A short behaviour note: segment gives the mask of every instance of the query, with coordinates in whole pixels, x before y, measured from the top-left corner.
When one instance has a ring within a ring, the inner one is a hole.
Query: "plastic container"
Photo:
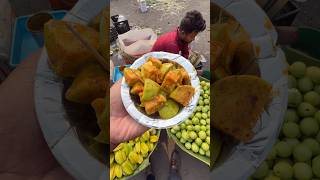
[[[116,66],[113,70],[113,76],[112,80],[114,84],[116,82],[124,76],[123,74],[124,73],[120,71],[119,68],[121,66]],[[128,65],[125,65],[125,67],[130,67],[131,65],[132,64]]]
[[[15,24],[12,36],[11,53],[10,60],[9,62],[10,66],[14,67],[21,63],[22,60],[24,59],[33,52],[44,45],[42,44],[37,43],[37,42],[30,31],[28,31],[27,26],[27,22],[29,18],[31,15],[28,16],[22,16],[17,18]],[[53,17],[55,19],[61,19],[65,16],[66,12],[66,11],[62,10],[60,11],[53,11],[49,12]],[[41,36],[42,37],[37,37],[40,38],[42,42],[43,41],[43,37]]]
[[[261,78],[272,84],[274,90],[278,92],[278,96],[274,97],[267,111],[263,113],[258,121],[254,130],[255,135],[251,141],[247,143],[240,143],[223,136],[224,142],[220,155],[214,165],[213,169],[210,174],[210,178],[218,180],[241,180],[246,179],[253,174],[255,170],[266,157],[275,142],[282,125],[284,114],[287,107],[287,74],[283,73],[287,71],[287,63],[284,54],[280,48],[276,46],[277,38],[277,34],[268,17],[254,1],[246,0],[235,1],[231,0],[214,0],[210,3],[214,3],[232,15],[243,27],[249,35],[255,49],[260,49],[261,51],[255,52],[255,58]]]
[[[27,26],[27,30],[31,33],[33,37],[36,41],[38,45],[38,46],[42,47],[44,44],[44,38],[43,34],[44,24],[50,20],[54,18],[53,17],[50,13],[46,12],[39,12],[29,17],[26,24]]]
[[[148,8],[146,0],[138,0],[139,4],[139,8],[142,13],[144,13],[148,11]]]

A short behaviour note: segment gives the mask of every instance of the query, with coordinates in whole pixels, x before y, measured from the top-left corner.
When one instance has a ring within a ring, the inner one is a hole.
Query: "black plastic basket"
[[[115,15],[111,16],[111,18],[114,24],[115,23],[119,20],[118,19],[119,15]]]
[[[111,26],[110,29],[110,42],[114,42],[118,37],[118,34],[116,28],[113,26]]]
[[[115,28],[118,34],[122,34],[128,32],[130,30],[130,26],[128,20],[125,20],[119,21],[119,15],[114,15],[112,16],[111,17],[112,21]]]

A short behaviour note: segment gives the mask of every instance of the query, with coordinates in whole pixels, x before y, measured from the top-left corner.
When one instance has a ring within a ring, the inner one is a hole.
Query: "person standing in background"
[[[201,13],[198,11],[194,10],[186,13],[185,17],[181,20],[179,27],[174,30],[174,31],[166,33],[159,37],[153,46],[152,50],[151,51],[153,52],[158,51],[162,51],[181,55],[187,59],[189,58],[189,45],[195,38],[198,34],[198,33],[203,32],[206,28],[206,22],[203,18]]]

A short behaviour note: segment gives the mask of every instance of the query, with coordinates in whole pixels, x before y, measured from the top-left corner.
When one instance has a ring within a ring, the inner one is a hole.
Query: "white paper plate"
[[[131,66],[131,68],[136,69],[143,65],[149,57],[161,58],[165,58],[173,61],[181,65],[188,73],[190,77],[191,84],[195,89],[195,94],[192,99],[188,106],[184,107],[180,111],[177,115],[170,119],[155,119],[151,118],[140,111],[136,107],[130,96],[130,88],[123,77],[122,81],[121,90],[121,95],[122,101],[127,111],[133,119],[145,126],[152,128],[163,129],[171,127],[178,124],[188,118],[193,112],[197,104],[200,94],[200,84],[198,76],[197,78],[197,73],[195,69],[191,63],[186,59],[180,55],[164,52],[152,52],[146,54],[135,61]]]
[[[62,79],[55,74],[48,65],[48,56],[45,48],[44,48],[38,64],[35,80],[34,94],[35,96],[35,105],[37,117],[46,141],[50,149],[55,157],[64,169],[75,178],[81,180],[92,180],[107,179],[107,167],[91,155],[89,153],[80,141],[74,126],[69,123],[67,114],[63,102],[63,84]],[[107,0],[80,0],[74,8],[65,16],[64,20],[86,24],[105,7],[107,6]]]
[[[278,96],[274,97],[268,109],[268,113],[264,112],[258,122],[254,130],[255,135],[251,141],[245,144],[241,143],[232,147],[223,147],[221,157],[222,161],[217,161],[216,166],[210,174],[210,178],[218,180],[241,180],[246,179],[255,172],[255,170],[266,157],[276,140],[281,128],[285,111],[287,107],[287,88],[287,74],[285,73],[288,65],[284,54],[280,48],[276,46],[277,34],[274,28],[267,25],[270,21],[267,16],[255,2],[254,0],[211,0],[211,1],[225,10],[233,16],[244,28],[248,33],[255,48],[262,51],[257,51],[255,55],[260,69],[261,77],[272,85],[274,91],[278,92]]]

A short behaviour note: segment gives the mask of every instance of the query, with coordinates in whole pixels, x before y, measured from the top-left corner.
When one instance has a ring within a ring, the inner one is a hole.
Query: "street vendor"
[[[204,31],[206,28],[206,22],[203,18],[201,13],[198,11],[194,10],[186,13],[185,17],[181,20],[180,25],[180,26],[173,31],[168,33],[164,34],[158,38],[154,45],[153,44],[152,52],[157,51],[162,51],[177,54],[179,54],[188,59],[189,55],[189,45],[195,38],[198,34],[200,32]]]

